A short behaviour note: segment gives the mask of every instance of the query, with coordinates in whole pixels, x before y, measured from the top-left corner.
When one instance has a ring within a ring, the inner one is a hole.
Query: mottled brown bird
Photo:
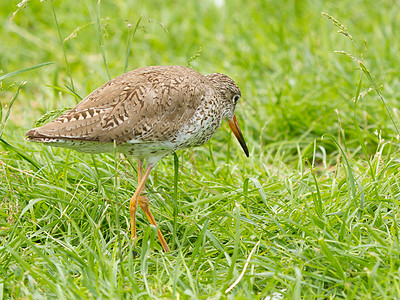
[[[138,163],[138,183],[136,191],[130,201],[131,233],[132,240],[136,237],[136,210],[139,203],[151,225],[158,226],[149,208],[149,199],[143,194],[146,181],[151,171],[159,160],[178,149],[202,145],[208,141],[221,124],[222,120],[226,120],[247,156],[249,156],[248,150],[234,114],[236,105],[241,96],[240,89],[232,79],[223,74],[215,73],[203,75],[189,68],[181,66],[151,66],[133,70],[110,81],[97,89],[81,101],[77,106],[45,125],[31,130],[26,133],[28,140],[52,146],[71,148],[82,152],[97,153],[117,151],[136,158]],[[158,237],[165,252],[171,251],[160,230],[158,230]],[[143,162],[146,161],[146,168],[143,173]]]

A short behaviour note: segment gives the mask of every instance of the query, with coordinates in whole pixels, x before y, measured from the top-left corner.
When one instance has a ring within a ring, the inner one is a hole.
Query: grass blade
[[[356,196],[356,193],[355,180],[351,164],[350,163],[345,152],[335,137],[329,134],[325,134],[322,138],[326,137],[330,139],[336,146],[339,149],[343,156],[345,160],[345,163],[348,175],[348,182],[350,186],[350,194],[353,200]]]
[[[79,100],[82,100],[82,97],[78,95],[75,91],[70,88],[71,87],[66,86],[66,88],[64,88],[52,85],[46,84],[45,86],[52,88],[57,91],[65,93],[71,95]]]
[[[23,73],[39,68],[56,63],[54,62],[46,62],[44,63],[43,63],[33,66],[21,69],[5,74],[1,76],[0,77],[0,81]]]
[[[2,138],[0,138],[0,142],[6,150],[10,151],[15,153],[23,159],[27,161],[38,170],[40,169],[40,166],[32,159],[21,150],[15,147]]]
[[[175,152],[173,153],[174,159],[174,185],[173,202],[172,200],[173,208],[173,236],[172,247],[174,248],[176,240],[177,227],[178,205],[178,191],[179,171],[179,159],[176,153]]]
[[[368,80],[373,87],[379,98],[383,104],[386,110],[386,111],[390,118],[393,125],[398,136],[398,138],[400,137],[400,133],[398,128],[388,107],[381,92],[380,91],[378,86],[376,82],[373,78],[370,72],[362,61],[358,61],[358,63],[362,71],[366,76]]]
[[[56,25],[57,30],[60,43],[61,46],[63,51],[64,59],[67,70],[68,76],[69,76],[72,89],[74,89],[74,85],[70,68],[66,51],[64,40],[62,37],[62,36],[57,16],[54,5],[54,1],[50,1],[53,15],[54,21]]]
[[[129,61],[131,49],[132,43],[138,28],[141,21],[142,17],[139,17],[139,18],[134,29],[131,34],[130,37],[129,41],[127,42],[126,51],[126,56],[125,60],[124,73],[126,73],[129,65]],[[129,39],[129,35],[128,33],[128,37]],[[129,30],[128,31],[129,33]]]
[[[20,83],[15,94],[13,96],[11,100],[3,121],[3,116],[2,107],[0,107],[0,122],[1,120],[0,129],[0,138],[2,137],[6,123],[10,115],[11,111],[11,109],[14,103],[18,96],[20,91],[24,85],[25,85],[26,81]]]

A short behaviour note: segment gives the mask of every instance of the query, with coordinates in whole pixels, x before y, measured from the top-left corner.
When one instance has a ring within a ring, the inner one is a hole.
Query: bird
[[[31,129],[26,134],[27,140],[51,146],[69,148],[86,153],[104,153],[117,151],[137,160],[138,184],[129,204],[131,238],[136,241],[136,211],[139,204],[151,225],[158,226],[150,210],[148,197],[144,194],[146,182],[152,170],[161,159],[177,150],[205,144],[220,126],[223,120],[227,121],[247,157],[249,153],[245,140],[238,124],[235,112],[236,105],[241,97],[241,91],[233,79],[221,73],[202,74],[188,67],[173,65],[166,66],[150,66],[139,68],[116,77],[93,91],[73,108],[43,126]],[[170,248],[159,228],[157,236],[165,252],[169,252]]]

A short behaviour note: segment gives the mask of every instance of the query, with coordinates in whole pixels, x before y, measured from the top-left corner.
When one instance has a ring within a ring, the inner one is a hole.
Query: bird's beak
[[[249,152],[247,147],[243,136],[240,129],[235,115],[234,115],[232,119],[228,121],[228,123],[230,127],[240,144],[247,157],[249,157]]]

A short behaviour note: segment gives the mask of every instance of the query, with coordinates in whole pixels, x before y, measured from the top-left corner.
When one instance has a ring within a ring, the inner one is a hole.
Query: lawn
[[[238,0],[170,1],[21,1],[0,1],[0,299],[278,299],[400,299],[400,242],[399,238],[400,166],[399,140],[400,120],[400,3],[396,1],[306,1],[242,1]],[[138,242],[134,245],[129,236],[129,200],[136,187],[136,165],[133,160],[117,153],[93,155],[26,142],[24,133],[38,122],[42,123],[76,104],[93,90],[112,78],[142,66],[171,64],[190,66],[203,74],[218,72],[227,74],[237,82],[243,95],[235,111],[250,151],[250,158],[246,157],[225,122],[208,143],[200,147],[182,150],[163,159],[153,171],[147,184],[147,192],[154,215],[172,251],[166,254],[157,240],[156,227],[150,226],[141,210],[137,215]]]

